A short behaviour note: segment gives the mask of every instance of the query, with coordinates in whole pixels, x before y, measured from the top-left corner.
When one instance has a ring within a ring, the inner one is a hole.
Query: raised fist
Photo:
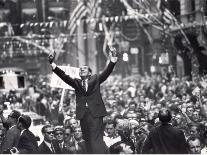
[[[117,56],[117,52],[115,47],[111,46],[109,46],[110,52],[114,58],[115,57]]]
[[[48,57],[48,60],[51,65],[54,61],[56,53],[55,51],[54,51],[50,53]]]

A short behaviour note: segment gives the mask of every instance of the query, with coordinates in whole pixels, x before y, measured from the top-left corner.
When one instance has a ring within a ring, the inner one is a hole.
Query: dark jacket
[[[142,151],[143,154],[151,153],[162,154],[186,154],[188,153],[187,144],[183,131],[180,130],[173,127],[169,124],[163,124],[153,129],[152,130],[145,141]]]
[[[20,135],[19,143],[17,149],[19,150],[20,154],[26,154],[37,153],[38,145],[37,140],[36,142],[36,138],[32,132],[27,129],[28,130],[26,130],[21,134],[23,135]]]
[[[20,131],[17,127],[16,125],[12,127],[13,128],[8,129],[4,138],[2,145],[2,150],[5,151],[9,149],[9,150],[13,147],[17,147],[18,145],[19,140],[20,136]]]
[[[53,153],[49,147],[48,147],[44,141],[39,145],[38,150],[38,152],[36,153],[41,154],[60,154],[61,152],[61,151],[56,140],[56,143],[55,141],[53,142],[52,143],[54,150],[54,151]]]
[[[72,79],[70,76],[66,75],[64,71],[57,67],[53,70],[64,82],[71,86],[75,89],[76,99],[76,117],[79,119],[83,118],[84,115],[86,110],[86,102],[88,105],[89,110],[90,108],[91,114],[95,117],[99,117],[106,116],[107,112],[102,99],[100,91],[100,84],[106,80],[113,70],[115,63],[110,62],[106,68],[101,74],[97,75],[96,74],[92,76],[88,79],[88,91],[86,92],[82,86],[82,80],[78,79]]]

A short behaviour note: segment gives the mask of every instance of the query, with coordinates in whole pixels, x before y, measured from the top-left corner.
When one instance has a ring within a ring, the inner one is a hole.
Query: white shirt
[[[51,151],[51,152],[55,152],[52,150],[52,146],[51,143],[44,141],[45,143]]]
[[[86,80],[82,80],[82,85],[83,87],[83,82],[85,82],[86,91],[87,93],[88,87],[88,79],[84,79]],[[87,101],[86,103],[86,107],[88,107]]]
[[[201,150],[201,154],[207,154],[207,147],[206,146]]]
[[[87,93],[88,89],[88,79],[84,79],[86,80],[82,80],[82,87],[84,82],[85,82],[86,90]]]
[[[104,136],[103,139],[105,143],[107,146],[108,147],[109,147],[117,142],[121,141],[121,137],[119,136],[115,138],[106,136]]]
[[[9,128],[10,129],[11,129],[17,125],[14,125]]]
[[[21,136],[26,129],[24,129],[20,132],[20,136]]]

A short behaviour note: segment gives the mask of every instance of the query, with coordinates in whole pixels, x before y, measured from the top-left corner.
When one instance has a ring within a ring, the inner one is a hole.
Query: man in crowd
[[[74,130],[69,126],[67,126],[66,128],[65,126],[64,139],[64,144],[63,151],[62,152],[66,154],[70,154],[74,152],[75,151],[75,147],[71,147],[74,143],[74,139],[72,131]]]
[[[63,127],[59,126],[56,126],[54,130],[55,139],[57,140],[59,148],[60,148],[60,152],[63,153],[65,152],[63,152],[64,148],[64,132],[65,132]]]
[[[44,137],[44,138],[43,142],[39,145],[38,150],[38,154],[52,154],[61,153],[60,149],[58,145],[57,141],[54,141],[54,128],[50,125],[45,125],[45,127],[44,125],[42,129],[42,133]]]
[[[189,153],[192,154],[200,154],[201,152],[201,142],[199,138],[200,137],[194,136],[190,136],[192,137],[189,137],[187,141],[189,148]]]
[[[76,127],[74,131],[74,137],[75,151],[76,154],[83,154],[87,153],[86,147],[86,143],[84,139],[83,138],[82,132],[80,127]]]
[[[20,116],[21,115],[19,111],[13,110],[8,116],[8,117],[5,123],[9,126],[9,128],[6,133],[6,134],[2,143],[2,148],[3,152],[8,153],[9,153],[8,151],[13,147],[17,147],[19,141],[20,135],[20,131],[17,127],[17,123],[18,119]]]
[[[106,143],[107,147],[109,147],[119,141],[121,141],[121,137],[119,136],[118,135],[116,131],[116,122],[113,120],[107,120],[107,121],[105,125],[105,129],[106,135],[104,137],[104,142]]]
[[[26,154],[37,153],[38,147],[38,143],[37,143],[35,135],[29,130],[29,128],[31,124],[31,118],[27,115],[21,115],[18,120],[17,125],[17,126],[20,131],[20,135],[19,142],[17,147],[18,148],[11,151],[11,152],[15,153]]]
[[[64,82],[71,86],[75,89],[76,97],[76,116],[80,121],[80,125],[83,133],[83,137],[86,142],[87,148],[88,153],[101,153],[103,154],[107,152],[106,146],[103,140],[104,130],[103,117],[107,115],[106,109],[103,102],[100,91],[100,84],[106,80],[113,70],[118,59],[115,55],[116,53],[115,49],[111,47],[111,51],[109,55],[110,61],[105,70],[101,74],[97,75],[92,75],[92,71],[90,67],[86,65],[82,66],[79,73],[81,79],[74,79],[67,75],[53,62],[55,58],[55,52],[49,55],[49,61],[52,67],[53,72],[57,74]]]
[[[170,124],[169,123],[171,120],[172,116],[170,111],[166,108],[162,108],[159,112],[158,116],[161,123],[161,125],[157,127],[154,128],[149,134],[146,140],[142,149],[142,153],[147,153],[166,154],[187,154],[188,152],[187,145],[184,134],[181,130],[175,128]]]

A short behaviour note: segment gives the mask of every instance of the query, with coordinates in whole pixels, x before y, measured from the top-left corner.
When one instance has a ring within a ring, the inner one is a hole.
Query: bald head
[[[170,110],[166,108],[161,108],[163,109],[160,109],[158,116],[160,121],[163,123],[169,123],[172,117]]]

